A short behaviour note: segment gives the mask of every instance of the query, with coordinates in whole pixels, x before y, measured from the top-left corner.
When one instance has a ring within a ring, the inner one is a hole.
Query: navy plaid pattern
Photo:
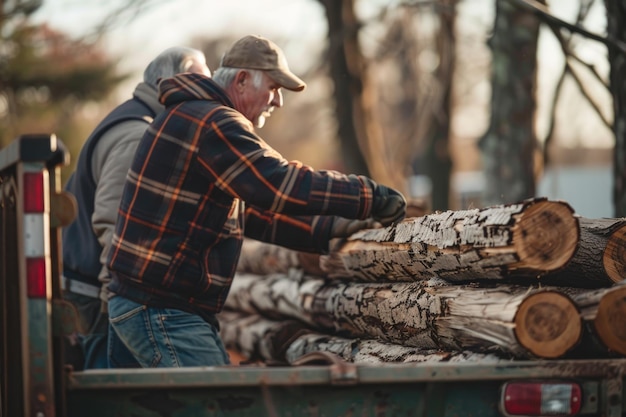
[[[109,290],[131,299],[152,305],[215,313],[221,310],[234,274],[244,234],[248,237],[304,251],[327,252],[333,216],[362,219],[370,215],[372,201],[371,189],[355,176],[332,171],[317,171],[297,161],[287,161],[254,132],[252,124],[234,109],[225,92],[210,79],[199,74],[181,74],[161,82],[160,95],[166,109],[147,130],[138,148],[125,185],[108,265],[114,277]]]

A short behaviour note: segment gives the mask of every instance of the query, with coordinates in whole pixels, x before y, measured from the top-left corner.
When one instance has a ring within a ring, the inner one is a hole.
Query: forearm
[[[330,231],[332,224],[332,219],[327,216],[287,216],[257,209],[249,206],[246,211],[245,235],[254,239],[287,247],[296,250],[305,252],[324,253],[328,252],[328,242],[330,238]]]

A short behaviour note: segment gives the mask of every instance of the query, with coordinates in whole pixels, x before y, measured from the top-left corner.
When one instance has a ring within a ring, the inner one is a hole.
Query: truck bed
[[[317,365],[268,367],[257,365],[170,369],[112,370],[70,372],[67,376],[67,394],[68,416],[361,416],[429,416],[438,417],[501,416],[500,406],[503,384],[515,381],[540,382],[577,382],[582,390],[582,405],[579,415],[622,416],[625,409],[623,378],[626,360],[561,360],[515,361],[491,364],[462,363],[358,365],[344,363]]]

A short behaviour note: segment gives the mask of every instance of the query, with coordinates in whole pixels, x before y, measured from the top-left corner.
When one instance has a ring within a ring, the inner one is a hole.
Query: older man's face
[[[237,108],[242,114],[256,126],[260,128],[264,126],[266,118],[270,116],[272,111],[276,108],[282,107],[283,103],[283,97],[280,89],[281,87],[264,73],[262,73],[262,78],[258,88],[253,81],[252,73],[247,73],[248,77],[244,86]]]

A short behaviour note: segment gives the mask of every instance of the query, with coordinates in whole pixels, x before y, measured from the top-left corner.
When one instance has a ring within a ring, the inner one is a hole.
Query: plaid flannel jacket
[[[223,90],[209,78],[196,74],[181,74],[160,83],[160,100],[167,108],[148,128],[138,147],[126,181],[108,265],[113,277],[110,288],[112,292],[145,304],[214,314],[221,310],[231,284],[244,236],[304,251],[327,252],[333,215],[362,220],[370,214],[372,201],[371,189],[357,177],[333,171],[317,171],[297,161],[287,161],[254,132],[252,124],[235,109]]]

